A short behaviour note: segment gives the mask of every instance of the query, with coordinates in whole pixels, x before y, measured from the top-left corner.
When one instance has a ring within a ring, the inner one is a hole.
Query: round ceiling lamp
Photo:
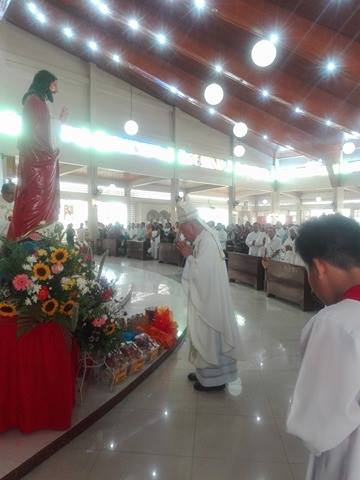
[[[204,97],[207,103],[211,105],[218,105],[223,100],[224,94],[223,90],[221,86],[215,83],[214,83],[207,86],[204,93]]]
[[[127,135],[132,136],[136,135],[138,133],[139,129],[138,123],[136,121],[132,120],[128,120],[124,125],[124,129]]]
[[[242,145],[236,145],[233,152],[236,157],[240,157],[239,158],[244,156],[246,151],[245,147]]]
[[[253,61],[257,66],[262,67],[266,67],[272,64],[276,58],[277,52],[276,45],[275,47],[274,43],[268,40],[261,40],[256,43],[253,48],[251,53],[251,57]]]
[[[248,132],[248,128],[245,122],[236,122],[233,128],[233,132],[236,137],[238,138],[242,138],[246,136]]]
[[[354,143],[352,142],[346,142],[343,146],[343,153],[350,155],[354,153],[356,148]]]

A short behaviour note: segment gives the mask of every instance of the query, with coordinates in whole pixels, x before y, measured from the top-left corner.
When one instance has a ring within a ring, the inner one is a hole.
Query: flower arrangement
[[[0,316],[17,318],[19,328],[17,332],[21,335],[40,322],[51,321],[58,322],[71,332],[76,332],[79,318],[82,321],[96,314],[101,318],[101,310],[114,296],[114,286],[104,279],[97,280],[95,274],[95,266],[92,260],[78,247],[68,248],[62,243],[60,238],[52,237],[42,239],[36,242],[32,241],[27,241],[19,243],[5,241],[4,255],[0,258]],[[82,342],[83,349],[89,347]],[[111,332],[112,328],[108,327],[107,332]]]

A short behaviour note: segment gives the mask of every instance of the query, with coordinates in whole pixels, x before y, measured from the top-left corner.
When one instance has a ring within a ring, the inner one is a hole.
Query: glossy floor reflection
[[[237,318],[247,355],[247,361],[239,363],[241,380],[230,385],[225,392],[197,393],[185,377],[191,368],[187,360],[187,342],[117,407],[59,452],[24,478],[28,480],[41,479],[132,480],[300,480],[305,478],[306,453],[300,442],[285,433],[285,421],[299,364],[298,340],[301,330],[310,315],[302,312],[295,306],[265,296],[249,287],[231,284],[231,290],[237,312]],[[180,273],[178,267],[149,262],[126,260],[120,262],[122,267],[130,266],[174,278]],[[164,276],[164,292],[168,283]]]

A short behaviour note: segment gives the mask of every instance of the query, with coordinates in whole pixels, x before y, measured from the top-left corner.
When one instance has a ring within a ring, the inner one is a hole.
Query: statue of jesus
[[[51,135],[51,121],[50,114],[46,101],[53,102],[54,96],[58,91],[57,78],[51,73],[45,70],[41,70],[35,75],[32,83],[22,99],[23,107],[23,128],[21,137],[18,144],[20,155],[20,159],[18,171],[18,182],[12,219],[9,228],[7,238],[13,240],[21,240],[30,236],[39,230],[52,224],[57,221],[60,207],[59,161],[59,150],[53,147]],[[67,109],[63,107],[59,120],[64,121],[68,114]]]

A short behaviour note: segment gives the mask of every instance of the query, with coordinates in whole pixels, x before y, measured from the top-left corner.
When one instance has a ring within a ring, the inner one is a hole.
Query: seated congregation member
[[[304,265],[299,254],[297,253],[295,244],[297,236],[298,231],[298,227],[292,225],[289,229],[289,235],[283,244],[282,247],[283,258],[284,262],[289,263],[295,265],[302,266]]]
[[[253,229],[248,235],[246,238],[246,245],[248,246],[249,250],[249,255],[256,256],[262,256],[262,246],[263,248],[265,242],[264,240],[266,237],[265,233],[260,230],[260,226],[256,221],[253,225]]]
[[[276,234],[276,229],[272,226],[267,226],[267,234],[266,239],[264,245],[264,257],[269,260],[280,261],[281,257],[281,251],[282,245],[281,240]]]
[[[187,258],[182,281],[188,301],[188,317],[187,321],[190,344],[190,354],[189,359],[196,369],[194,373],[189,374],[188,379],[194,382],[194,389],[202,391],[214,391],[224,389],[226,384],[238,379],[237,360],[242,359],[242,350],[239,331],[236,321],[229,286],[224,253],[216,232],[203,221],[199,217],[195,208],[189,202],[177,207],[181,230],[187,240],[194,243],[193,248],[185,242],[179,242],[178,247],[182,255]]]
[[[287,422],[288,431],[303,440],[310,453],[306,480],[358,480],[360,476],[360,289],[360,225],[352,220],[338,214],[321,217],[308,221],[300,229],[296,244],[296,248],[307,266],[310,285],[317,296],[326,306],[307,323],[301,335],[302,361]]]

